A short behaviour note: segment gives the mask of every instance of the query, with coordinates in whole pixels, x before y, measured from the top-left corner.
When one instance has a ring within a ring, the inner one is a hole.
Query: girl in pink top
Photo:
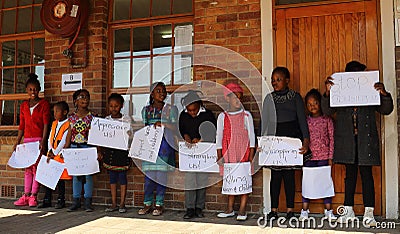
[[[50,120],[50,104],[44,99],[39,98],[39,93],[41,89],[37,74],[32,73],[27,76],[29,77],[26,83],[26,91],[29,99],[23,102],[20,107],[20,121],[17,140],[13,147],[14,152],[17,146],[17,145],[21,143],[22,137],[24,137],[23,143],[40,141],[40,146],[41,154],[45,154],[46,150],[45,150]],[[24,206],[37,207],[37,194],[39,190],[39,184],[35,179],[36,175],[37,163],[25,169],[25,174],[24,193],[18,200],[14,202],[14,205],[19,206]]]
[[[219,114],[217,122],[216,149],[217,147],[218,162],[221,166],[226,163],[252,162],[255,151],[255,138],[253,120],[251,114],[243,108],[241,101],[243,94],[243,89],[237,83],[229,83],[225,86],[224,95],[226,100],[229,104],[228,110]],[[242,221],[247,220],[246,210],[246,206],[249,194],[242,194],[237,220]],[[228,195],[228,206],[226,211],[217,215],[218,217],[223,218],[235,216],[235,213],[233,209],[235,197],[234,195]]]
[[[306,95],[305,100],[308,113],[307,121],[310,135],[310,144],[309,146],[312,153],[312,158],[304,163],[304,167],[317,167],[330,165],[333,156],[334,142],[334,127],[332,119],[321,112],[321,95],[317,89],[311,89]],[[333,214],[331,205],[332,201],[332,197],[324,198],[325,209],[324,213],[326,218],[330,220],[336,220],[336,218]],[[303,208],[301,212],[299,220],[303,221],[308,218],[309,209],[308,211],[310,199],[303,197]],[[303,183],[307,183],[307,181],[303,181]]]

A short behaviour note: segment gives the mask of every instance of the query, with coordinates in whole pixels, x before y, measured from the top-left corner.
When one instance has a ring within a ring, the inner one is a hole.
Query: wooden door
[[[352,60],[357,60],[367,65],[368,69],[379,69],[377,13],[377,0],[367,0],[359,1],[333,3],[323,2],[319,5],[311,4],[299,6],[291,5],[281,6],[274,8],[275,20],[275,65],[288,67],[292,77],[289,86],[300,93],[303,97],[312,87],[324,92],[324,79],[335,72],[344,71],[346,63]],[[336,195],[333,200],[334,208],[344,203],[344,187],[345,169],[343,165],[334,165],[333,174]],[[382,214],[382,189],[381,184],[382,180],[380,167],[374,167],[373,170],[376,196],[375,214]],[[357,214],[362,214],[364,210],[362,198],[361,180],[359,175],[357,184],[354,208]],[[296,174],[296,184],[295,211],[301,210],[301,174],[299,170]],[[319,213],[323,211],[322,199],[310,204],[310,211]],[[286,206],[285,197],[281,196],[279,210],[284,211]],[[281,194],[285,193],[282,187]]]

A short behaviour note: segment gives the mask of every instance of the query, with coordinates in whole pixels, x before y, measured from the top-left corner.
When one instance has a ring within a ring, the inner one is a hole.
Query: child
[[[225,85],[224,93],[225,99],[229,105],[227,111],[219,114],[217,122],[217,130],[216,145],[219,164],[228,163],[252,162],[255,151],[255,137],[253,121],[251,113],[245,110],[242,105],[241,100],[243,96],[243,89],[239,84],[233,83],[229,83]],[[239,211],[236,219],[239,221],[243,221],[247,219],[246,206],[249,194],[241,194],[241,198]],[[231,217],[235,215],[235,213],[233,209],[235,197],[234,195],[228,195],[228,205],[226,211],[217,215],[217,217],[222,218]]]
[[[363,199],[365,210],[363,218],[363,224],[370,226],[376,226],[376,221],[373,214],[375,202],[374,182],[372,171],[372,166],[381,165],[379,146],[379,140],[376,122],[376,112],[386,116],[393,111],[393,101],[391,95],[386,91],[383,83],[377,82],[374,86],[380,95],[381,105],[377,106],[344,107],[338,108],[332,108],[329,106],[330,90],[333,84],[331,76],[326,79],[326,91],[322,100],[321,104],[323,112],[330,115],[336,112],[335,131],[335,146],[333,158],[334,163],[345,164],[346,171],[345,184],[345,192],[344,205],[347,212],[338,218],[338,222],[346,224],[349,219],[353,219],[355,215],[353,210],[355,189],[357,180],[358,170],[359,168],[362,181]],[[346,64],[345,72],[352,72],[365,71],[366,66],[357,61],[352,61]]]
[[[47,163],[51,158],[59,162],[64,163],[64,160],[61,154],[60,154],[63,148],[68,148],[70,144],[71,134],[70,130],[71,128],[67,116],[69,112],[69,108],[68,104],[64,101],[60,101],[55,104],[53,108],[54,112],[54,117],[55,119],[52,124],[49,138],[48,143]],[[57,203],[55,206],[56,209],[60,209],[65,207],[65,180],[71,180],[72,178],[68,173],[65,168],[57,184],[58,190],[58,196]],[[37,208],[42,208],[51,207],[52,192],[51,188],[46,187],[45,196],[42,203]]]
[[[196,91],[190,90],[186,96],[181,100],[182,104],[185,108],[185,110],[181,112],[179,119],[179,130],[186,143],[190,146],[201,141],[210,142],[215,142],[215,136],[216,120],[214,114],[203,106],[203,103]],[[196,216],[200,218],[205,217],[202,211],[205,207],[205,196],[208,177],[206,173],[187,172],[189,173],[185,173],[185,202],[187,210],[183,218],[186,219],[190,219]]]
[[[304,163],[304,167],[313,167],[328,166],[331,159],[332,159],[334,146],[334,138],[333,133],[334,131],[333,122],[331,118],[322,114],[320,105],[321,101],[321,95],[317,89],[311,89],[306,95],[305,100],[307,109],[309,113],[307,120],[310,136],[310,149],[312,153],[312,158]],[[336,220],[331,207],[332,201],[332,197],[326,197],[324,200],[325,208],[324,215],[329,220]],[[308,198],[303,197],[303,208],[301,212],[299,220],[302,221],[308,219],[309,212],[308,207],[310,202]],[[303,183],[308,183],[303,178]]]
[[[121,213],[126,213],[125,200],[127,188],[127,171],[129,167],[131,160],[128,156],[128,150],[123,150],[108,148],[103,148],[103,166],[109,171],[110,177],[110,184],[112,200],[112,207],[106,208],[105,212],[112,212],[117,210]],[[131,124],[132,120],[129,116],[125,115],[120,112],[123,107],[124,99],[121,94],[113,93],[108,98],[109,109],[110,115],[105,119],[121,121]],[[117,182],[121,183],[120,184],[120,194],[121,200],[118,208],[117,204]],[[128,133],[130,136],[131,134],[129,131]]]
[[[45,148],[50,120],[50,105],[46,100],[39,98],[39,93],[41,89],[40,83],[36,74],[31,73],[27,76],[29,77],[25,84],[28,96],[28,100],[23,102],[20,107],[20,121],[17,139],[13,147],[14,152],[24,136],[24,143],[39,141],[41,153],[45,152]],[[14,205],[19,206],[24,206],[37,207],[37,194],[39,190],[39,184],[35,179],[37,166],[37,162],[35,164],[25,169],[25,180],[24,193],[18,200],[14,202]]]
[[[263,104],[262,123],[263,121],[262,131],[264,135],[272,135],[296,138],[302,139],[302,146],[299,153],[304,154],[308,151],[309,139],[309,133],[304,110],[304,104],[303,100],[299,94],[293,90],[289,89],[288,86],[290,79],[290,75],[289,70],[285,67],[276,67],[273,71],[271,77],[271,83],[274,90],[271,94],[267,95]],[[271,197],[271,212],[267,215],[267,219],[269,220],[278,218],[277,211],[279,203],[279,198],[282,179],[284,180],[287,210],[286,218],[289,219],[294,217],[293,209],[294,207],[295,185],[295,171],[293,167],[271,167],[270,195]]]
[[[154,125],[155,128],[163,125],[165,127],[164,134],[158,154],[157,162],[153,163],[144,161],[142,163],[142,169],[145,174],[144,195],[144,207],[138,211],[139,215],[149,214],[152,210],[152,216],[157,216],[162,215],[167,181],[167,171],[174,170],[175,162],[175,157],[174,150],[171,146],[174,142],[174,133],[176,130],[176,124],[178,111],[176,106],[172,106],[164,102],[167,96],[165,84],[161,82],[155,82],[150,87],[150,105],[144,107],[142,111],[143,120],[145,125]],[[156,189],[156,205],[153,211],[153,207],[154,189]]]
[[[89,92],[85,89],[79,89],[73,93],[73,99],[74,105],[76,109],[68,118],[71,124],[71,148],[86,148],[90,147],[87,144],[89,131],[91,122],[94,116],[89,110],[88,108],[90,100],[90,96]],[[80,199],[82,190],[82,184],[84,187],[84,199],[85,211],[89,212],[93,211],[92,203],[93,181],[92,175],[86,175],[82,176],[73,176],[73,202],[72,206],[67,211],[73,211],[78,209],[81,205]]]

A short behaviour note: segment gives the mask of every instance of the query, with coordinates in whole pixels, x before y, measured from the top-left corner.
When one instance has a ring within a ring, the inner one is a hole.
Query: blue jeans
[[[146,171],[145,173],[144,194],[144,205],[148,206],[153,204],[154,195],[154,191],[156,188],[156,205],[161,206],[165,205],[164,204],[164,197],[166,189],[167,177],[167,172],[165,171]]]
[[[84,198],[92,198],[93,188],[93,179],[92,175],[85,175],[83,176],[73,176],[73,198],[80,198],[81,196],[82,191],[82,187],[84,187]],[[89,146],[80,144],[79,146],[75,144],[71,143],[71,148],[89,148],[87,147]]]

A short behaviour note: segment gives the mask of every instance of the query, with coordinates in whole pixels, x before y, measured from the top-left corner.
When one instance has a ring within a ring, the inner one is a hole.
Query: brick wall
[[[104,115],[106,111],[107,79],[107,21],[109,4],[107,0],[90,0],[90,13],[88,27],[88,58],[86,68],[72,69],[70,60],[62,55],[62,51],[68,46],[69,40],[46,32],[45,39],[46,68],[45,73],[45,97],[52,103],[62,100],[67,101],[73,111],[72,96],[72,92],[61,92],[61,74],[83,72],[83,87],[89,90],[91,97],[90,109],[95,112]],[[259,0],[219,0],[217,5],[212,5],[210,1],[195,0],[195,15],[194,19],[195,39],[195,44],[205,44],[220,45],[239,53],[251,62],[255,70],[261,71],[261,53],[260,4]],[[228,57],[220,63],[232,62],[231,66],[233,70],[225,71],[220,69],[198,66],[195,71],[195,80],[210,80],[222,84],[227,80],[233,78],[233,74],[239,74],[241,78],[246,80],[247,87],[244,102],[246,109],[252,112],[257,127],[259,119],[259,112],[254,98],[260,99],[261,80],[256,78],[255,71],[249,71],[245,66],[241,66],[241,62],[229,61]],[[17,185],[17,198],[23,191],[23,170],[16,170],[6,166],[7,161],[10,154],[12,145],[16,138],[11,136],[0,136],[0,185]],[[127,205],[141,206],[143,199],[143,190],[144,176],[137,167],[132,167],[128,173],[128,182]],[[111,204],[108,173],[101,167],[101,173],[94,175],[94,188],[93,201],[97,204]],[[206,209],[212,211],[219,211],[226,209],[227,197],[221,194],[221,181],[207,189]],[[257,173],[253,178],[253,193],[250,197],[247,210],[253,212],[259,212],[262,205],[262,173]],[[165,197],[165,207],[172,209],[184,209],[184,190],[167,189],[167,193]],[[73,48],[75,57],[72,61],[73,64],[83,64],[85,36],[82,31]],[[170,184],[183,184],[183,177],[173,173],[169,180]],[[67,182],[66,199],[70,200],[72,196],[71,182]],[[212,102],[221,101],[221,95]],[[249,90],[257,90],[253,96]],[[43,187],[39,199],[43,197]],[[218,110],[217,106],[211,108]]]

